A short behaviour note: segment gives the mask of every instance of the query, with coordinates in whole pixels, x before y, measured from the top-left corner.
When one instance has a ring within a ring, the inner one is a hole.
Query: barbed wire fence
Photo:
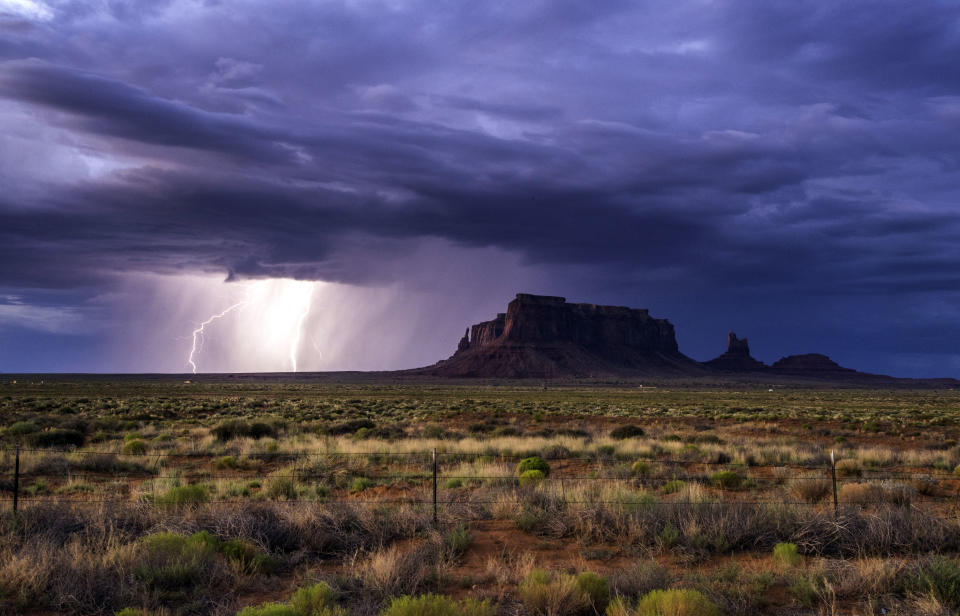
[[[483,495],[474,496],[472,487],[555,490],[565,504],[638,508],[664,506],[748,506],[781,505],[816,507],[839,512],[840,507],[960,505],[960,478],[949,471],[918,471],[915,467],[889,465],[879,468],[840,469],[832,452],[828,462],[817,464],[750,464],[662,457],[640,458],[638,469],[611,455],[548,455],[549,471],[532,481],[511,469],[530,455],[503,452],[485,453],[437,450],[356,452],[323,451],[307,452],[258,452],[242,455],[256,464],[246,470],[221,463],[230,452],[180,451],[126,453],[91,449],[41,449],[18,447],[0,448],[9,481],[0,481],[0,507],[18,512],[24,503],[98,504],[130,502],[130,488],[149,481],[151,491],[139,494],[139,501],[162,502],[156,491],[158,481],[202,486],[221,481],[252,481],[261,491],[264,481],[286,480],[296,485],[314,485],[311,497],[289,491],[273,498],[262,492],[225,498],[204,497],[195,503],[242,503],[264,498],[289,503],[349,503],[357,505],[418,505],[432,508],[434,522],[438,521],[440,508],[457,504],[492,504],[499,501]],[[104,488],[112,487],[115,497],[51,491],[49,484],[68,485],[79,480],[100,481]],[[458,473],[464,463],[493,465],[509,474]],[[361,479],[360,489],[350,490],[343,478]],[[402,495],[370,494],[379,485]],[[690,485],[705,491],[691,499]],[[23,466],[21,457],[30,454],[32,465]],[[604,487],[627,488],[619,495]],[[328,485],[339,482],[335,496]],[[846,494],[845,485],[859,486]],[[803,483],[817,484],[804,491]]]

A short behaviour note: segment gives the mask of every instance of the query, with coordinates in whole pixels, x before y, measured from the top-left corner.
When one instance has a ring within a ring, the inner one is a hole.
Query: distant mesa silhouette
[[[725,372],[754,372],[767,370],[768,366],[752,357],[750,352],[747,338],[739,339],[732,330],[728,335],[728,347],[726,352],[719,356],[704,363],[706,367]]]
[[[903,379],[859,372],[839,365],[825,355],[813,353],[784,357],[769,366],[751,356],[748,340],[729,331],[726,352],[707,362],[699,362],[679,352],[674,326],[666,319],[652,317],[646,309],[566,302],[566,298],[519,293],[508,305],[507,311],[467,329],[451,358],[413,372],[443,377],[482,378],[569,378],[614,376],[633,377],[693,377],[716,378],[744,377],[771,380],[827,380],[877,386],[903,384],[954,387],[960,384],[956,379]]]

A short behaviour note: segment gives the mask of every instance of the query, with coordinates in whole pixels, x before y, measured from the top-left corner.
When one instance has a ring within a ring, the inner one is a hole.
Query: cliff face
[[[699,371],[698,364],[679,352],[673,326],[665,319],[655,319],[644,309],[588,304],[571,304],[561,297],[519,294],[509,303],[507,311],[493,320],[472,325],[469,336],[462,339],[457,352],[448,360],[439,363],[431,370],[436,374],[451,376],[479,376],[507,378],[529,376],[581,376],[632,373],[691,373]]]

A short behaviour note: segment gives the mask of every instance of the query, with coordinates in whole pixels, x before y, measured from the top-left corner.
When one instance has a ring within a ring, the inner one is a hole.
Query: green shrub
[[[662,486],[662,490],[664,494],[670,494],[678,492],[686,485],[684,481],[675,479],[667,482]]]
[[[269,436],[276,436],[276,430],[270,424],[263,422],[259,422],[249,423],[243,420],[237,419],[229,419],[220,423],[212,429],[211,432],[217,440],[226,441],[236,438],[247,437],[257,439]]]
[[[40,431],[39,426],[33,422],[29,421],[17,421],[6,428],[5,433],[8,436],[18,437],[19,436],[23,436]]]
[[[798,552],[797,546],[792,543],[779,543],[774,546],[773,552],[773,556],[775,560],[787,566],[792,567],[799,565],[802,560],[802,556]]]
[[[260,605],[247,607],[238,612],[237,616],[305,616],[304,613],[289,605],[281,603],[265,603]]]
[[[918,594],[930,594],[937,598],[940,602],[954,609],[960,608],[960,569],[957,562],[943,557],[935,557],[912,578],[908,580],[907,585],[908,589]]]
[[[604,613],[607,616],[634,616],[635,612],[628,606],[622,597],[617,597],[612,601],[610,602]]]
[[[274,571],[276,567],[276,561],[267,555],[261,553],[257,547],[249,542],[238,538],[216,543],[217,551],[236,564],[243,571],[247,573],[257,573],[268,574]]]
[[[550,472],[549,464],[542,458],[538,456],[533,456],[521,460],[517,467],[517,474],[521,476],[527,471],[534,470],[542,472],[544,476],[548,476]]]
[[[727,490],[734,490],[740,488],[743,482],[743,478],[734,471],[726,470],[721,471],[718,471],[711,476],[710,481],[714,486]]]
[[[825,580],[821,575],[810,574],[812,575],[802,575],[796,578],[790,585],[790,591],[801,605],[812,608],[819,603]]]
[[[122,449],[122,454],[133,455],[144,455],[147,451],[147,444],[142,440],[136,438],[125,443]]]
[[[555,616],[584,613],[591,609],[590,597],[579,587],[577,580],[574,576],[563,574],[552,575],[544,570],[534,569],[520,583],[518,587],[518,594],[527,612],[534,616]]]
[[[451,479],[446,481],[443,487],[446,489],[455,489],[463,487],[463,481],[458,478],[456,479]]]
[[[596,452],[599,457],[603,457],[608,458],[613,457],[616,453],[616,448],[611,445],[602,445],[597,447]]]
[[[645,432],[641,427],[632,425],[627,425],[623,426],[620,426],[611,430],[610,437],[614,439],[620,440],[645,436]]]
[[[189,537],[172,533],[158,533],[141,538],[141,562],[134,570],[135,577],[151,590],[164,592],[179,591],[187,591],[202,583],[214,563],[216,556],[215,548],[211,543],[209,534],[199,533]]]
[[[354,493],[358,493],[363,491],[375,485],[373,481],[365,477],[356,477],[351,481],[350,491]]]
[[[456,527],[445,534],[444,539],[447,546],[456,554],[461,554],[466,551],[472,539],[469,529],[465,526],[461,524]]]
[[[165,493],[157,497],[156,502],[158,505],[166,507],[175,507],[206,503],[209,499],[209,495],[207,490],[203,485],[193,484],[194,485],[176,486],[172,487]]]
[[[645,477],[649,475],[651,471],[651,467],[648,461],[644,460],[636,460],[631,467],[631,471],[634,475],[638,476]]]
[[[598,613],[604,610],[608,603],[610,598],[610,589],[606,578],[595,573],[591,572],[582,572],[576,576],[576,583],[580,590],[586,595],[593,607]]]
[[[525,471],[520,474],[519,481],[520,485],[524,486],[538,483],[545,479],[545,475],[542,471],[530,469]]]
[[[238,465],[235,457],[228,455],[217,458],[213,461],[213,467],[218,470],[236,469]]]
[[[114,613],[114,616],[144,616],[144,612],[137,608],[128,607]]]
[[[414,597],[406,596],[393,599],[390,605],[381,612],[381,616],[493,616],[497,613],[495,607],[487,601],[477,601],[470,599],[458,601],[442,595],[427,594]]]
[[[316,584],[298,589],[291,598],[290,602],[291,606],[304,616],[333,616],[347,613],[335,605],[336,593],[326,582],[320,582]]]
[[[521,531],[530,533],[536,531],[542,525],[543,521],[542,514],[537,510],[533,508],[524,506],[518,513],[515,518],[516,525]]]
[[[699,591],[691,589],[669,589],[652,591],[639,600],[637,608],[637,616],[719,616],[719,608]]]
[[[264,491],[269,498],[277,500],[285,499],[286,500],[292,500],[297,498],[297,482],[292,476],[282,475],[278,475],[268,477],[264,486]]]
[[[85,438],[83,433],[77,430],[69,429],[50,429],[31,433],[26,435],[26,442],[32,446],[37,447],[79,447],[83,445]]]

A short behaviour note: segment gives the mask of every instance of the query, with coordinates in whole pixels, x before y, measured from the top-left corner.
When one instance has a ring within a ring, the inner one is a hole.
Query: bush
[[[356,477],[351,481],[350,491],[354,493],[358,493],[363,491],[375,485],[373,481],[365,477]]]
[[[142,551],[140,564],[134,569],[134,574],[137,579],[151,590],[163,592],[187,591],[202,583],[214,566],[217,552],[209,540],[211,536],[205,533],[198,533],[189,537],[172,533],[158,533],[143,537],[141,541]]]
[[[597,614],[605,609],[610,599],[610,589],[607,581],[604,577],[592,572],[582,572],[576,576],[576,583],[580,590],[587,596]]]
[[[640,600],[637,607],[637,616],[719,616],[719,608],[699,591],[691,589],[653,590]]]
[[[268,497],[275,500],[293,500],[297,498],[297,482],[292,476],[284,475],[277,475],[268,477],[264,486],[264,490]]]
[[[485,600],[480,602],[470,599],[458,601],[442,595],[427,594],[414,597],[406,596],[393,599],[390,605],[381,612],[381,616],[493,616],[497,613],[495,607]]]
[[[236,616],[304,616],[304,614],[293,607],[282,603],[265,603],[258,606],[250,606],[242,609]]]
[[[209,499],[209,495],[206,488],[201,485],[193,485],[177,486],[173,487],[165,493],[157,497],[156,502],[159,506],[174,507],[206,503]]]
[[[645,477],[649,475],[651,471],[650,465],[647,461],[643,460],[636,460],[631,467],[631,472],[635,475]]]
[[[69,429],[53,429],[35,432],[26,435],[26,440],[29,445],[36,447],[79,447],[83,445],[85,438],[83,433],[77,430]]]
[[[211,432],[217,440],[226,441],[236,438],[247,437],[257,439],[269,436],[276,436],[276,430],[270,424],[263,422],[259,422],[249,423],[243,420],[237,419],[230,419],[220,423],[211,430]]]
[[[144,455],[147,451],[147,444],[142,440],[136,438],[125,443],[122,449],[122,453],[128,455]]]
[[[608,580],[612,593],[632,598],[644,595],[651,591],[668,587],[673,579],[668,570],[654,561],[637,561],[630,565],[611,572]]]
[[[23,436],[40,431],[39,426],[33,422],[29,421],[17,421],[9,426],[5,431],[5,435],[14,437]]]
[[[524,472],[534,470],[542,472],[544,476],[548,476],[550,472],[549,464],[539,456],[535,456],[521,460],[517,467],[517,474],[522,476]]]
[[[518,586],[518,593],[524,606],[532,616],[559,616],[580,614],[591,609],[590,597],[579,587],[576,577],[563,574],[553,576],[541,569],[533,569]]]
[[[244,608],[236,616],[346,616],[346,611],[335,605],[336,594],[334,590],[323,581],[313,585],[299,589],[293,595],[288,603],[271,602]]]
[[[797,578],[791,583],[790,588],[791,592],[800,604],[806,607],[815,607],[820,600],[825,580],[822,576],[814,575],[805,575]]]
[[[622,597],[617,597],[609,604],[605,612],[604,611],[605,616],[634,616],[635,612],[630,608],[627,605]]]
[[[610,433],[610,437],[614,439],[620,440],[645,436],[645,431],[638,426],[630,425],[625,425],[613,429]]]
[[[722,470],[713,474],[710,479],[711,484],[725,490],[734,490],[740,488],[743,482],[743,478],[740,475],[733,471],[727,470]]]
[[[773,554],[774,559],[782,564],[790,567],[794,567],[800,564],[802,558],[798,551],[797,546],[792,543],[779,543],[774,546]]]
[[[538,483],[545,479],[545,474],[539,470],[526,470],[520,474],[519,481],[520,485],[524,486]]]
[[[942,603],[954,609],[960,608],[960,569],[956,561],[941,557],[935,557],[911,579],[906,584],[908,589],[918,594],[930,594]]]
[[[331,616],[346,613],[335,605],[336,593],[326,582],[320,582],[316,584],[298,589],[291,598],[290,605],[304,616]]]
[[[445,544],[449,547],[452,552],[459,555],[466,551],[472,539],[469,529],[465,526],[461,524],[446,533],[444,537]]]
[[[794,481],[790,487],[790,492],[797,498],[811,504],[816,503],[822,500],[832,493],[832,480],[825,478],[814,478],[800,478]]]
[[[662,490],[664,494],[670,494],[678,492],[683,489],[686,484],[681,480],[676,479],[667,482],[663,485]]]

